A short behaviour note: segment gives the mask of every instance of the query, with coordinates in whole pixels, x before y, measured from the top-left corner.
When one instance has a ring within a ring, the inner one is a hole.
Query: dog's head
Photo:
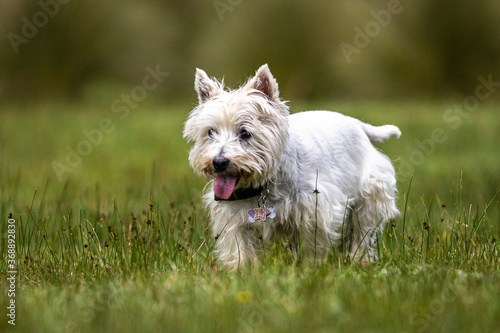
[[[261,186],[274,176],[280,163],[282,154],[288,137],[288,107],[279,97],[278,86],[267,65],[263,65],[257,71],[255,76],[239,89],[232,91],[225,90],[223,82],[209,78],[203,70],[196,69],[195,88],[198,94],[199,104],[190,114],[184,128],[184,137],[194,143],[189,155],[190,164],[195,171],[209,179],[215,178],[214,185],[215,194],[222,199],[227,199],[235,189]]]

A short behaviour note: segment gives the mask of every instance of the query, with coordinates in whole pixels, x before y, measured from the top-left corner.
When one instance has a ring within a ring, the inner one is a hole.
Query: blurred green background
[[[78,0],[0,0],[0,133],[0,197],[12,208],[32,197],[35,187],[42,191],[47,181],[56,193],[62,193],[67,180],[75,191],[100,185],[107,198],[127,196],[126,203],[148,197],[149,183],[175,190],[184,189],[173,200],[198,200],[205,181],[194,175],[187,161],[189,146],[182,137],[182,124],[197,101],[193,86],[195,67],[202,68],[211,76],[224,79],[230,88],[238,87],[263,64],[268,63],[279,84],[282,98],[290,101],[291,110],[323,109],[336,110],[376,125],[392,123],[400,127],[403,134],[400,140],[391,140],[379,147],[395,162],[401,202],[412,174],[415,198],[437,196],[449,202],[459,192],[468,200],[482,204],[490,200],[500,187],[498,168],[500,158],[496,152],[500,123],[497,118],[500,95],[500,2],[463,0],[375,1],[347,0],[310,2],[294,0],[261,1],[237,0],[176,1]],[[79,160],[71,165],[71,151],[79,150]],[[107,120],[114,129],[96,133]],[[154,71],[161,72],[160,83],[153,79]],[[462,172],[465,191],[458,190]]]
[[[148,0],[142,1],[120,0],[72,0],[0,0],[0,87],[1,100],[20,102],[59,99],[95,98],[105,89],[117,89],[140,83],[146,66],[158,66],[171,75],[154,93],[167,100],[193,98],[192,85],[195,66],[203,68],[212,76],[223,77],[230,86],[236,86],[264,63],[268,63],[274,75],[278,78],[284,98],[290,100],[308,100],[314,98],[430,98],[468,95],[474,92],[479,75],[500,78],[500,3],[496,1],[451,0],[388,0],[382,1],[340,0],[334,1],[264,0]],[[341,46],[352,45],[348,58]]]

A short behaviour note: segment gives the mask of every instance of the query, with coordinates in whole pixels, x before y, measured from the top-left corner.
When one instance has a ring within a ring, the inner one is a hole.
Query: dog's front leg
[[[261,241],[258,236],[257,229],[239,226],[236,226],[232,228],[227,228],[219,233],[216,245],[218,259],[222,261],[227,266],[233,269],[239,268],[248,261],[253,262],[256,258],[257,254],[256,248],[260,246]]]

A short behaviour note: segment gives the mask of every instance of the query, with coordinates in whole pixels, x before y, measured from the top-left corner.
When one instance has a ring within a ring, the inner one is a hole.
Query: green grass
[[[316,260],[300,255],[296,258],[279,243],[266,244],[265,254],[257,265],[233,272],[218,266],[213,250],[216,241],[210,233],[208,220],[200,199],[204,181],[193,174],[187,163],[188,146],[181,137],[182,124],[191,105],[142,104],[123,120],[111,112],[109,102],[73,105],[49,104],[30,109],[21,107],[4,107],[0,116],[0,176],[1,222],[0,253],[3,259],[7,256],[7,222],[10,212],[16,221],[18,270],[16,292],[16,327],[7,324],[7,279],[1,279],[0,305],[3,310],[0,332],[328,332],[334,331],[401,332],[497,332],[500,324],[500,257],[499,248],[500,208],[497,135],[499,129],[497,105],[483,105],[455,130],[441,118],[452,103],[323,102],[305,106],[291,105],[294,110],[317,108],[335,109],[374,124],[393,123],[401,128],[404,136],[378,146],[399,165],[418,147],[414,141],[427,139],[436,127],[442,128],[449,139],[435,147],[415,169],[412,176],[398,175],[399,205],[403,215],[387,226],[377,244],[380,260],[367,268],[345,261],[344,254],[336,248],[326,260]],[[75,148],[85,137],[81,131],[95,129],[106,116],[115,127],[79,164],[59,180],[52,166],[53,161],[64,162],[68,146]],[[0,265],[0,272],[5,275],[8,263],[5,259]]]

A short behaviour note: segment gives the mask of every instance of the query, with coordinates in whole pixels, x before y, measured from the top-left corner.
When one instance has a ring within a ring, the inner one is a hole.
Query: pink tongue
[[[233,176],[225,175],[218,175],[214,182],[214,191],[216,196],[223,199],[227,200],[231,195],[236,184],[237,177]]]

